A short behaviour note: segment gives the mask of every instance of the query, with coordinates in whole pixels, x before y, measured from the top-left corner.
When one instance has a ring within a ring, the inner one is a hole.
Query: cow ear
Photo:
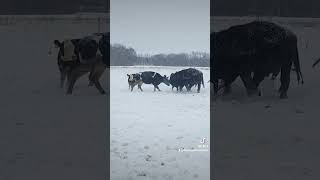
[[[58,40],[54,40],[54,44],[56,48],[58,48],[62,47],[62,43]]]

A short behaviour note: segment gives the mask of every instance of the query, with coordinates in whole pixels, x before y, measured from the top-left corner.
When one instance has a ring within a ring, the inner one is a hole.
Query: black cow
[[[185,83],[181,81],[182,77],[182,74],[178,72],[174,72],[176,73],[172,73],[170,76],[170,77],[169,81],[172,87],[172,91],[175,87],[178,92],[178,89],[180,89],[180,92],[185,85]]]
[[[175,73],[172,73],[170,76],[170,83],[172,86],[172,90],[175,86],[176,89],[182,91],[183,87],[185,86],[188,92],[189,91],[190,91],[193,86],[198,85],[198,89],[197,92],[200,92],[201,84],[202,84],[204,88],[203,74],[202,72],[196,69],[192,68],[188,68]]]
[[[133,90],[133,89],[137,84],[138,86],[138,88],[142,91],[143,91],[141,87],[143,83],[142,81],[141,74],[135,73],[137,74],[127,74],[128,78],[129,90],[130,88],[132,92]]]
[[[158,73],[150,71],[144,71],[146,72],[141,72],[141,78],[143,83],[148,84],[152,84],[154,86],[154,90],[155,92],[157,88],[159,92],[160,90],[158,86],[160,83],[163,83],[167,85],[168,87],[170,84],[170,83],[167,77],[165,76],[167,75],[162,76]]]
[[[66,77],[68,78],[68,85],[67,94],[72,94],[73,88],[77,80],[83,75],[90,72],[89,77],[89,86],[94,84],[101,94],[106,94],[99,81],[101,76],[105,70],[107,66],[106,62],[109,57],[109,50],[110,45],[109,42],[105,42],[103,41],[109,38],[109,33],[98,36],[100,37],[95,36],[87,37],[80,39],[76,39],[66,40],[61,42],[57,40],[54,41],[55,47],[59,48],[58,59],[58,63],[59,69],[61,73],[61,80],[60,85],[62,88]],[[104,44],[109,44],[109,47],[106,45]]]
[[[239,75],[247,89],[248,95],[259,94],[258,87],[264,78],[272,73],[274,79],[281,71],[281,85],[279,89],[280,98],[287,98],[287,91],[289,87],[291,67],[293,63],[297,73],[298,81],[303,80],[299,61],[297,45],[297,38],[295,34],[289,30],[270,22],[260,21],[255,21],[250,23],[229,27],[231,28],[215,33],[211,33],[211,51],[213,56],[211,57],[212,69],[211,78],[214,85],[214,90],[217,95],[218,89],[219,89],[218,84],[219,79],[223,80],[224,92],[225,94],[229,93],[231,89],[230,85]]]

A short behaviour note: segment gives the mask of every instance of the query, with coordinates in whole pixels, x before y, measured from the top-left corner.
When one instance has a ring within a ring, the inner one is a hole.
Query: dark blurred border
[[[13,119],[2,119],[6,114],[0,115],[2,122],[2,130],[13,128],[11,132],[7,131],[1,133],[1,140],[6,140],[0,143],[0,164],[0,180],[18,180],[22,179],[39,180],[106,180],[110,179],[110,106],[110,72],[109,66],[104,73],[106,82],[102,82],[106,91],[106,95],[97,97],[105,100],[103,105],[104,113],[92,116],[95,112],[84,113],[89,122],[81,122],[77,123],[76,119],[71,120],[70,115],[58,114],[57,109],[49,109],[48,104],[53,103],[83,103],[83,101],[77,99],[77,96],[71,97],[64,97],[63,90],[58,98],[66,100],[62,102],[48,102],[39,105],[43,101],[30,102],[26,102],[31,108],[35,102],[38,106],[43,106],[44,112],[39,112],[35,109],[35,113],[43,113],[43,116],[50,116],[51,113],[60,118],[58,126],[55,122],[46,123],[36,120],[39,114],[34,114],[34,119],[13,118],[20,114],[20,111],[13,103],[21,101],[16,97],[9,97],[17,101],[12,101],[12,104],[7,104],[3,111],[8,114],[13,112],[18,115],[12,114]],[[0,8],[0,15],[64,15],[83,13],[92,13],[107,14],[107,31],[110,32],[110,0],[2,0]],[[8,38],[13,40],[8,43],[15,43],[19,41],[18,37],[28,36],[28,32],[22,35],[15,36],[12,31],[13,36]],[[33,96],[38,96],[27,92],[22,92],[22,96],[30,96],[25,99],[32,99]],[[34,37],[41,38],[39,42],[46,41],[52,37],[41,37],[41,35]],[[76,108],[70,107],[71,114],[77,112]],[[50,92],[35,92],[39,93],[51,95]],[[9,76],[20,78],[13,73]],[[30,60],[31,58],[25,57],[24,61]],[[58,83],[58,78],[56,82],[48,82],[50,84]],[[6,49],[1,49],[0,53],[6,51]],[[57,69],[57,64],[55,63],[53,68]],[[45,46],[48,44],[39,44],[39,46]],[[80,139],[81,136],[86,137],[84,140]],[[88,26],[96,26],[96,23]],[[23,114],[32,112],[21,112]],[[1,88],[7,85],[2,84]],[[55,36],[54,32],[50,35]],[[36,68],[33,72],[37,73]],[[36,34],[30,34],[31,37]],[[49,127],[54,125],[58,127],[51,127]],[[82,146],[84,150],[80,151]]]

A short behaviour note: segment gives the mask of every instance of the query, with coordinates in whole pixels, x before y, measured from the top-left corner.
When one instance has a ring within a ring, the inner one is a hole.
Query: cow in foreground
[[[246,24],[233,26],[228,29],[215,33],[211,33],[211,51],[213,55],[211,58],[212,68],[211,79],[213,82],[215,95],[218,93],[219,87],[218,83],[220,78],[223,82],[224,94],[228,94],[231,90],[231,84],[239,75],[247,90],[248,95],[260,94],[258,87],[264,78],[272,74],[274,79],[281,72],[281,85],[279,89],[280,98],[287,98],[287,92],[290,82],[290,75],[292,63],[295,67],[295,70],[297,74],[298,81],[303,80],[301,71],[297,46],[297,38],[295,34],[289,30],[270,22],[260,21],[256,21]]]
[[[105,70],[107,66],[106,62],[109,57],[109,50],[110,45],[105,46],[110,42],[103,42],[109,38],[109,32],[105,34],[101,34],[99,37],[95,36],[87,37],[79,39],[71,39],[62,41],[54,40],[55,47],[59,49],[58,56],[58,65],[60,72],[60,87],[63,87],[64,82],[67,77],[68,81],[67,94],[72,94],[73,88],[77,80],[86,73],[90,72],[89,77],[89,86],[94,84],[101,94],[106,94],[99,81],[99,80]]]

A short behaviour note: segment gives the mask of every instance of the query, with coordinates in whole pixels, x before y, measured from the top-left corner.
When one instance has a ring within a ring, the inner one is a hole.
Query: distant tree
[[[166,66],[210,66],[210,58],[209,54],[201,52],[193,52],[189,54],[185,53],[173,54],[174,53],[168,54],[161,54],[151,55],[147,54],[143,55],[141,54],[137,55],[136,51],[132,48],[126,47],[120,44],[112,44],[111,47],[111,66],[122,66],[143,65]]]

